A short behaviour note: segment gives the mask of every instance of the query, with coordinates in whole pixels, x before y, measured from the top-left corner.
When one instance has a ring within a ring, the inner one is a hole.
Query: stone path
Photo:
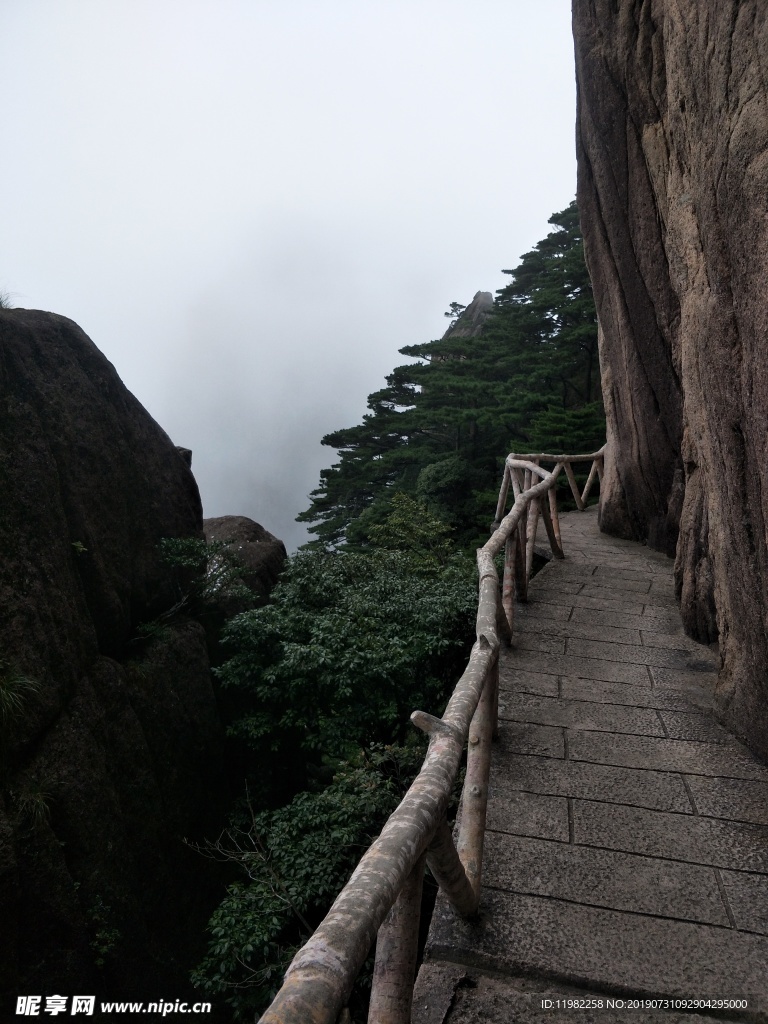
[[[517,606],[513,649],[502,653],[499,738],[492,770],[481,912],[476,923],[462,922],[440,896],[415,992],[413,1024],[447,1024],[578,1021],[691,1022],[716,1019],[768,1021],[768,770],[714,720],[710,710],[717,658],[683,635],[673,591],[672,561],[641,546],[599,535],[593,510],[562,517],[565,562],[550,562],[532,581],[529,605]],[[632,1005],[632,999],[749,999],[748,1013],[703,1007],[694,1013]]]

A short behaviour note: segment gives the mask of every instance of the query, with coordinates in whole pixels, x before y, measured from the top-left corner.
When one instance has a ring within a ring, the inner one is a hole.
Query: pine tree
[[[310,524],[320,546],[367,547],[371,529],[388,516],[392,496],[399,491],[414,496],[453,528],[458,543],[473,544],[487,533],[488,510],[493,508],[503,458],[509,450],[589,451],[603,444],[604,426],[597,352],[597,319],[584,256],[576,202],[549,220],[555,229],[522,259],[517,269],[504,271],[512,281],[498,293],[492,310],[479,332],[463,328],[468,308],[451,303],[452,328],[439,340],[402,348],[399,353],[416,361],[394,368],[383,389],[369,396],[368,411],[360,425],[326,435],[321,442],[340,451],[340,461],[321,473],[320,486],[311,494],[312,506],[296,518]]]

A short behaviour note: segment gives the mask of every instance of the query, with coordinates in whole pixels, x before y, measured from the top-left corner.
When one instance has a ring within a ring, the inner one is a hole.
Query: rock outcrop
[[[443,335],[443,339],[462,337],[477,337],[481,332],[485,321],[493,308],[493,295],[489,292],[477,291],[470,304],[466,307]]]
[[[610,445],[601,521],[603,529],[643,540],[676,556],[676,579],[686,628],[704,642],[719,639],[722,660],[716,698],[724,722],[763,757],[768,757],[768,312],[765,297],[768,286],[768,98],[763,70],[768,62],[768,9],[758,0],[574,0],[573,13],[578,92],[577,145],[579,172],[578,194],[587,254],[602,331],[601,356]]]
[[[0,309],[0,737],[2,744],[0,811],[0,987],[4,992],[121,993],[137,998],[184,990],[214,898],[200,890],[209,864],[183,844],[183,838],[215,834],[223,806],[222,731],[211,682],[203,627],[194,621],[161,617],[179,599],[157,546],[162,537],[204,537],[198,488],[183,456],[120,381],[113,367],[74,322],[48,313]]]
[[[206,541],[210,544],[215,542],[223,545],[235,555],[244,568],[242,580],[259,604],[264,602],[278,579],[287,556],[285,545],[262,526],[248,517],[230,515],[205,519],[203,524]],[[236,599],[224,601],[224,610],[229,616],[242,609]]]

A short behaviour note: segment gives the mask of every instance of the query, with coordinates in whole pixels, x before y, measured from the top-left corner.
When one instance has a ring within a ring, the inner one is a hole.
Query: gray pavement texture
[[[684,636],[675,601],[671,560],[642,546],[599,534],[595,509],[561,517],[565,561],[551,561],[531,582],[528,604],[516,606],[513,645],[501,652],[499,730],[491,773],[480,914],[473,921],[462,920],[439,895],[414,995],[413,1024],[505,1024],[509,1022],[681,1022],[740,1020],[768,1022],[768,769],[716,721],[712,707],[718,655]]]

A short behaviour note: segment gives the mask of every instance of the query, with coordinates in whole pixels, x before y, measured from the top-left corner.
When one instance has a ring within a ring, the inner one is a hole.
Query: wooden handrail
[[[407,1024],[410,1020],[419,916],[420,881],[425,859],[444,894],[462,916],[475,915],[480,898],[491,743],[497,725],[499,626],[510,637],[515,596],[525,600],[538,518],[542,516],[554,558],[562,558],[555,486],[562,470],[572,480],[571,463],[593,462],[588,482],[577,503],[582,509],[596,474],[601,480],[604,449],[589,455],[510,454],[506,460],[492,537],[477,553],[479,588],[476,637],[467,666],[456,686],[441,719],[419,710],[410,715],[412,723],[430,736],[428,750],[418,775],[308,942],[297,953],[273,1002],[261,1017],[261,1024],[335,1024],[347,1003],[354,982],[378,933],[376,964],[368,1024]],[[459,832],[455,849],[446,820],[447,806],[467,743],[467,771],[462,795]],[[505,549],[503,584],[501,588],[493,558]],[[516,496],[511,509],[505,512],[510,483]],[[552,470],[542,469],[540,462],[554,462]]]

